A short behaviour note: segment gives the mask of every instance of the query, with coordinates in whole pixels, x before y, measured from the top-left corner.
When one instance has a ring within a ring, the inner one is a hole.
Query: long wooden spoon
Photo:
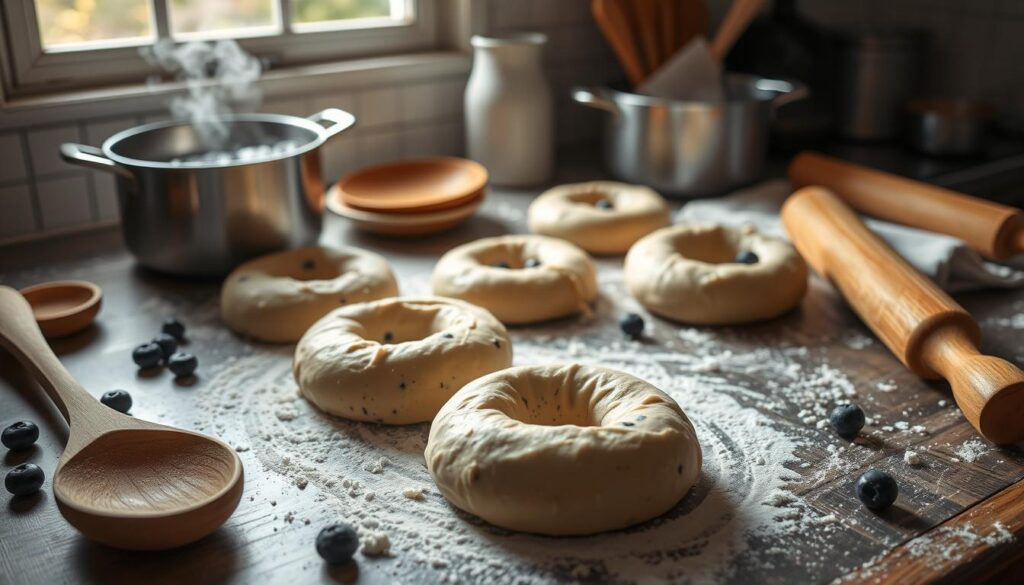
[[[59,509],[68,522],[89,538],[117,548],[140,550],[168,549],[192,542],[214,531],[231,515],[240,500],[243,484],[243,468],[234,450],[221,441],[198,433],[163,426],[126,416],[98,402],[76,382],[47,345],[26,300],[14,289],[0,286],[0,345],[14,356],[42,386],[69,423],[69,439],[53,477],[53,490]]]
[[[734,0],[723,19],[710,44],[710,52],[719,62],[723,62],[734,44],[747,29],[764,5],[765,0]]]
[[[615,0],[592,0],[592,13],[600,29],[612,48],[631,84],[635,86],[641,82],[647,74],[628,12]]]

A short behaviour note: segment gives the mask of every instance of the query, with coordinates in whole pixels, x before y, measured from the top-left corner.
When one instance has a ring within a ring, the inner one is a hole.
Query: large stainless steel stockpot
[[[574,88],[572,96],[574,100],[606,111],[604,143],[605,162],[609,172],[620,180],[648,185],[667,195],[690,197],[719,194],[761,178],[764,168],[770,119],[776,108],[809,95],[806,87],[792,82],[731,73],[725,80],[726,99],[722,101],[673,101],[607,88]]]
[[[272,251],[316,243],[320,232],[325,189],[321,173],[320,146],[354,124],[355,117],[339,109],[328,109],[306,118],[274,114],[241,114],[222,117],[227,152],[218,157],[201,157],[210,150],[204,146],[196,127],[184,122],[157,122],[122,131],[106,140],[100,148],[70,143],[62,145],[61,156],[68,162],[115,173],[121,212],[121,221],[126,245],[143,266],[170,273],[199,276],[223,275],[244,260]],[[253,159],[234,155],[247,150],[265,149]],[[265,150],[275,143],[287,147],[269,153]]]

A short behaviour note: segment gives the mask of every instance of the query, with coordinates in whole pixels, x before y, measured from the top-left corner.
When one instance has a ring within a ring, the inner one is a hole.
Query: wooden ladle
[[[14,356],[45,390],[69,423],[68,443],[53,475],[53,490],[59,510],[67,520],[88,538],[120,549],[155,550],[177,547],[199,539],[217,529],[237,507],[243,488],[243,468],[234,450],[221,441],[198,433],[168,427],[126,416],[96,401],[65,369],[44,340],[27,301],[16,290],[0,286],[0,345]]]

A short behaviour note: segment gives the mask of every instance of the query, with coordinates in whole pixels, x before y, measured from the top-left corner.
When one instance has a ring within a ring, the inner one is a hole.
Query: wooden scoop
[[[592,0],[592,13],[601,31],[611,46],[626,74],[631,84],[635,86],[643,80],[649,72],[646,68],[641,54],[641,50],[633,28],[629,13],[621,0]]]
[[[782,209],[783,223],[797,249],[818,273],[832,282],[862,319],[906,366],[923,378],[944,378],[949,382],[955,399],[968,421],[987,439],[996,443],[1008,443],[1024,440],[1024,372],[1005,360],[980,354],[978,347],[980,329],[974,318],[929,280],[916,271],[864,225],[856,214],[833,193],[821,187],[805,187],[789,197]]]
[[[240,500],[243,484],[243,468],[235,452],[221,441],[196,433],[155,424],[124,415],[98,402],[74,380],[47,345],[35,321],[29,304],[16,290],[0,286],[0,345],[14,356],[43,387],[69,423],[69,441],[53,475],[53,491],[60,511],[73,526],[91,539],[120,549],[157,550],[180,546],[199,539],[215,530],[231,515]]]
[[[960,193],[847,162],[812,152],[805,152],[795,157],[789,168],[789,177],[794,186],[818,185],[832,190],[855,209],[872,216],[930,231],[948,234],[962,240],[979,253],[995,259],[1002,259],[1024,252],[1024,212],[1018,209],[979,199]]]

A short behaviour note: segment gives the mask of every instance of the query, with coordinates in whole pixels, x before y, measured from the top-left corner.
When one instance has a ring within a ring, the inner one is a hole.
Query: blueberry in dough
[[[524,266],[526,268],[534,268],[540,266],[541,264],[540,260],[534,258],[530,258],[525,261]]]
[[[596,208],[604,210],[610,210],[614,208],[612,202],[606,199],[601,199],[596,201],[594,205]]]
[[[493,264],[494,267],[499,268],[507,269],[510,268],[510,264],[508,262],[504,261],[498,261]]]
[[[898,496],[898,485],[892,476],[885,472],[873,469],[866,472],[860,477],[856,485],[856,492],[858,497],[867,508],[874,511],[880,511],[889,508],[896,500]]]
[[[745,264],[749,265],[759,263],[759,258],[754,252],[747,250],[743,250],[736,255],[735,262],[741,264]]]

